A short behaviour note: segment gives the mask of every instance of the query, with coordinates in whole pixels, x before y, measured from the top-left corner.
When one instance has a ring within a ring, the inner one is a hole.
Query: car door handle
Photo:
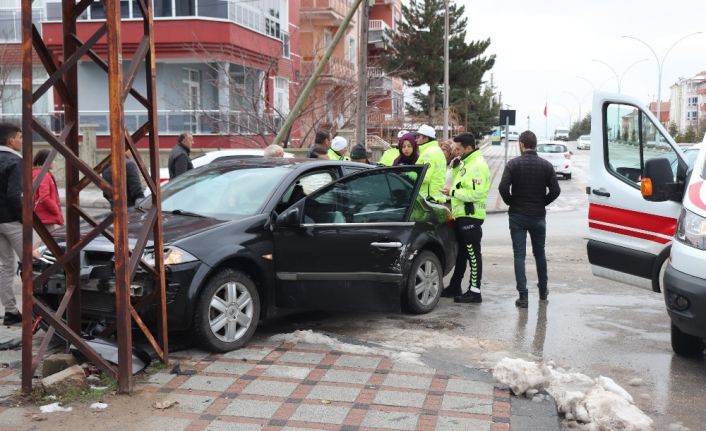
[[[598,188],[600,189],[594,189],[593,188],[592,193],[598,196],[609,197],[612,195],[609,192],[602,188]]]
[[[399,242],[373,242],[370,244],[372,247],[383,248],[401,248],[403,243]]]

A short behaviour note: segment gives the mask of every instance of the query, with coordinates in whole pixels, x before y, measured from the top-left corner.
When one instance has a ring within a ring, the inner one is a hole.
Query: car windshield
[[[563,153],[567,151],[567,149],[565,145],[561,144],[540,144],[538,145],[537,146],[537,152],[546,153]]]
[[[225,220],[241,218],[257,214],[270,196],[275,188],[290,171],[287,166],[234,168],[230,166],[225,166],[218,169],[200,170],[186,173],[164,185],[162,189],[162,211],[202,216]],[[149,201],[140,207],[145,208],[149,206]]]

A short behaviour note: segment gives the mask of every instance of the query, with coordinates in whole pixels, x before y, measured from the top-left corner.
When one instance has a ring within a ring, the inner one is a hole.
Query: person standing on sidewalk
[[[56,182],[51,170],[54,166],[54,162],[52,161],[49,169],[42,179],[34,195],[34,212],[39,219],[48,231],[52,232],[59,226],[64,225],[64,220],[62,212],[60,199]],[[33,182],[40,173],[45,162],[50,154],[50,150],[42,149],[36,153],[33,159],[33,165],[32,176]],[[34,244],[35,249],[41,245],[41,239],[37,239]]]
[[[171,181],[172,180],[187,171],[193,169],[193,165],[190,156],[193,143],[193,136],[190,132],[186,132],[179,135],[177,143],[172,150],[168,162],[168,168]]]
[[[481,226],[486,216],[486,202],[491,181],[489,168],[476,144],[474,136],[470,133],[463,133],[453,138],[454,148],[458,157],[455,161],[453,169],[453,179],[450,187],[446,187],[442,189],[443,194],[449,196],[451,200],[452,214],[455,220],[457,242],[459,246],[454,272],[449,285],[441,294],[445,297],[454,297],[454,302],[467,303],[482,303],[481,289],[482,269],[482,259],[481,248],[482,230]],[[470,265],[470,277],[468,290],[462,294],[461,283],[466,271],[467,261]]]
[[[12,325],[21,323],[22,317],[17,307],[13,289],[16,271],[16,256],[21,258],[23,246],[22,237],[22,133],[20,128],[12,124],[6,123],[0,123],[0,300],[4,308],[4,325]]]
[[[522,133],[519,138],[520,149],[522,154],[508,162],[499,185],[499,192],[503,200],[509,207],[509,226],[513,247],[515,280],[519,296],[515,303],[517,307],[528,308],[528,294],[525,268],[526,246],[526,239],[529,232],[537,270],[539,295],[540,300],[546,300],[548,295],[548,278],[545,251],[546,227],[546,207],[558,197],[561,192],[554,169],[551,163],[539,157],[536,150],[537,139],[534,133],[528,130]]]
[[[447,164],[445,156],[436,139],[436,134],[435,129],[428,125],[424,124],[417,129],[416,136],[419,152],[419,156],[416,163],[420,165],[428,164],[429,166],[423,179],[420,191],[421,196],[425,198],[442,204],[446,202],[446,196],[441,192],[445,185],[446,169]]]
[[[136,163],[132,158],[130,151],[126,151],[126,179],[125,179],[127,187],[126,193],[127,201],[127,207],[130,208],[134,207],[138,200],[145,198],[144,189],[140,177],[139,169]],[[108,184],[113,185],[112,165],[108,165],[102,173],[102,176]],[[103,196],[110,204],[113,208],[112,194],[105,194],[104,192]]]

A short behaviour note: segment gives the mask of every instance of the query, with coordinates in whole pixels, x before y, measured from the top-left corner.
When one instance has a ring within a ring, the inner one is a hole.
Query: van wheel
[[[407,277],[407,283],[406,294],[404,300],[405,309],[414,314],[424,314],[433,310],[440,300],[443,283],[442,275],[443,271],[439,260],[435,254],[429,251],[423,251],[414,259]]]
[[[677,326],[672,323],[671,326],[671,343],[673,351],[678,355],[688,357],[699,357],[702,355],[704,348],[704,340],[698,337],[682,332]]]
[[[226,268],[210,279],[199,295],[195,312],[193,328],[194,337],[205,349],[215,352],[225,352],[237,349],[246,344],[254,333],[258,324],[260,312],[260,301],[258,292],[255,284],[245,273]]]

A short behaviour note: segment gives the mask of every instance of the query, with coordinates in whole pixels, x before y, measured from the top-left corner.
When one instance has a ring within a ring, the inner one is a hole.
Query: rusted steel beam
[[[137,149],[132,137],[127,133],[125,134],[126,140],[126,144],[129,150],[133,156],[133,159],[138,167],[139,170],[142,174],[149,189],[153,192],[156,188],[156,184],[152,179]]]
[[[74,9],[74,12],[71,18],[71,19],[76,20],[79,18],[82,13],[88,9],[88,7],[94,3],[94,0],[81,0],[80,2],[76,3],[76,5]]]
[[[108,64],[96,53],[90,48],[86,54],[86,55],[93,60],[96,65],[97,65],[107,73],[109,69],[108,68]],[[130,90],[130,94],[141,104],[148,109],[151,104],[146,98],[133,88]],[[83,45],[83,42],[77,36],[73,35],[73,37],[79,45]]]
[[[98,40],[104,36],[106,32],[106,26],[100,26],[87,42],[76,49],[72,47],[71,54],[59,68],[54,73],[50,75],[49,79],[36,90],[33,95],[33,103],[37,101],[50,88],[64,76],[68,77],[68,73],[71,69],[75,70],[76,65],[78,62]],[[63,21],[64,26],[72,25],[74,32],[69,34],[75,33],[76,21]],[[76,44],[72,37],[66,38],[71,41],[71,45]],[[67,54],[65,43],[65,48],[64,55]],[[69,94],[72,92],[69,87]]]
[[[129,262],[129,267],[130,281],[134,278],[137,266],[141,259],[147,242],[149,238],[149,234],[153,227],[156,219],[157,214],[155,208],[150,208],[149,212],[147,215],[146,220],[143,224],[140,230],[137,242],[132,250]]]
[[[55,148],[52,148],[40,171],[33,181],[32,186],[33,193],[37,193],[36,192],[39,186],[47,173],[50,169],[52,163],[56,157],[57,151]]]
[[[105,0],[108,55],[107,59],[109,80],[108,85],[110,118],[111,148],[113,155],[111,163],[112,174],[114,226],[113,231],[115,248],[114,261],[118,350],[118,393],[129,393],[132,388],[132,373],[131,369],[132,355],[132,341],[130,307],[130,272],[127,264],[130,251],[128,237],[126,182],[126,168],[124,126],[124,102],[122,96],[124,86],[121,35],[120,0]]]
[[[32,27],[32,42],[38,57],[51,77],[56,72],[58,68],[49,50],[43,40],[41,35],[34,24]],[[61,99],[65,100],[69,98],[68,94],[68,90],[62,78],[55,81],[55,88]]]
[[[54,239],[51,234],[46,228],[44,224],[40,221],[36,214],[33,214],[34,228],[42,239],[49,250],[56,256],[62,256],[63,252]]]
[[[101,174],[106,167],[110,165],[112,154],[110,154],[107,156],[93,168],[94,172],[97,174]],[[76,186],[79,191],[84,189],[84,188],[93,183],[89,177],[84,176],[79,182]]]
[[[160,359],[165,360],[165,356],[164,352],[161,347],[157,341],[134,308],[131,305],[130,312],[132,317],[137,325],[141,330],[143,334],[147,339],[155,350]]]
[[[149,35],[145,35],[140,42],[139,46],[134,54],[125,78],[125,87],[122,93],[123,103],[130,91],[137,74],[138,68],[144,59],[149,47]]]

